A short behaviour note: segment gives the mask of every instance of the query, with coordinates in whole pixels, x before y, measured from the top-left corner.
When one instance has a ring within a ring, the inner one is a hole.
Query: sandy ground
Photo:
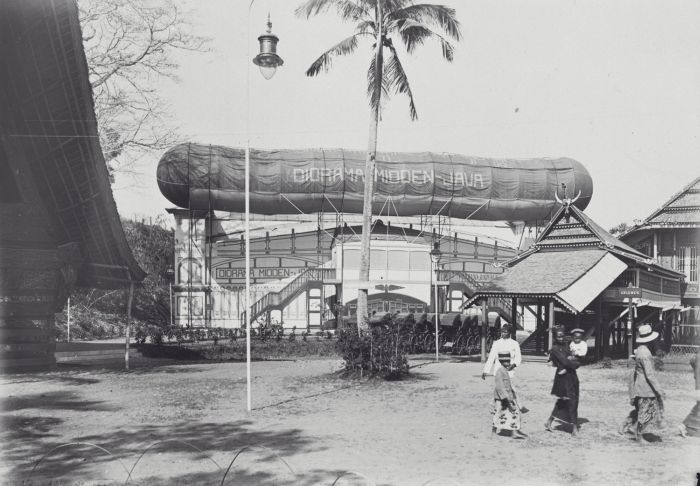
[[[659,374],[667,390],[667,417],[672,427],[660,438],[643,446],[618,435],[615,430],[628,411],[623,367],[608,369],[586,367],[580,370],[582,434],[577,440],[564,431],[546,432],[542,427],[554,401],[549,394],[553,370],[544,363],[524,363],[515,376],[525,405],[531,411],[523,416],[527,441],[489,435],[493,378],[481,381],[479,363],[451,359],[435,364],[413,360],[412,378],[398,382],[347,381],[336,377],[341,362],[328,360],[253,362],[253,413],[246,412],[245,363],[170,364],[142,367],[128,373],[111,369],[64,368],[52,373],[0,375],[3,401],[0,474],[6,484],[35,484],[124,484],[131,469],[129,484],[220,484],[231,461],[236,458],[223,484],[342,485],[469,485],[474,484],[695,485],[700,466],[700,438],[681,438],[674,429],[694,405],[693,385],[689,366],[679,366]]]

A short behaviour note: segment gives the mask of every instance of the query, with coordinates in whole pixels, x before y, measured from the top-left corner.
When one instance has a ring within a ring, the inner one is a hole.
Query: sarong
[[[664,409],[662,400],[655,397],[635,397],[634,402],[634,409],[630,412],[621,429],[624,432],[636,433],[636,428],[641,433],[658,432],[664,429],[666,425],[664,419]]]
[[[514,412],[508,408],[506,399],[502,401],[496,399],[494,403],[493,421],[492,422],[493,427],[503,430],[520,430],[521,426],[521,413],[519,407],[516,405]]]
[[[556,402],[551,414],[552,417],[562,422],[573,425],[578,425],[578,398],[560,398]]]

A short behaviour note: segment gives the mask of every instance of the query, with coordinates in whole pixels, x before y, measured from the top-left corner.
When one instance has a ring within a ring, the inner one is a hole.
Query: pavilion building
[[[537,323],[535,331],[522,345],[524,352],[542,354],[551,346],[553,325],[564,326],[568,331],[578,326],[586,331],[585,338],[594,344],[594,357],[624,354],[630,350],[636,326],[642,323],[650,323],[661,330],[668,344],[670,337],[670,324],[681,309],[681,282],[684,274],[656,263],[649,255],[633,248],[609,234],[568,200],[563,205],[529,250],[504,263],[505,271],[476,291],[467,301],[467,305],[481,304],[486,306],[494,299],[511,299],[513,308],[521,305],[534,315]]]
[[[673,346],[700,346],[700,290],[698,270],[698,248],[700,244],[700,176],[687,185],[641,222],[628,229],[621,237],[624,242],[656,261],[662,266],[683,274],[684,280],[681,285],[681,308],[673,327]]]

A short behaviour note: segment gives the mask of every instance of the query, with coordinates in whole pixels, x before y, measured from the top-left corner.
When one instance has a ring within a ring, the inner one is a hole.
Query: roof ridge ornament
[[[558,188],[555,192],[555,197],[556,201],[564,207],[564,216],[568,225],[570,218],[570,206],[579,199],[581,193],[580,189],[577,194],[574,198],[569,198],[566,191],[567,187],[566,183],[561,183],[562,188],[564,192],[564,197],[563,201],[558,194]]]

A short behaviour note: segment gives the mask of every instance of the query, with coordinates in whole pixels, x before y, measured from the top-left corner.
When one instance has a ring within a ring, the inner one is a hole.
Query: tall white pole
[[[67,300],[67,342],[70,343],[70,323],[71,317],[70,312],[71,308],[70,299],[70,295]]]
[[[245,305],[246,333],[246,371],[247,401],[247,411],[251,413],[252,407],[251,374],[251,332],[250,271],[250,172],[250,61],[250,42],[251,28],[250,24],[252,7],[255,0],[251,0],[249,4],[246,37],[247,35],[246,66],[246,136],[245,159],[245,221],[244,225],[245,231]]]
[[[439,360],[439,345],[438,334],[439,330],[438,305],[438,263],[436,260],[435,265],[435,288],[434,292],[435,314],[435,359],[437,363]]]
[[[133,298],[134,288],[134,282],[130,280],[129,285],[128,297],[127,306],[127,316],[125,334],[125,367],[126,371],[129,371],[129,360],[130,338],[131,318]]]

